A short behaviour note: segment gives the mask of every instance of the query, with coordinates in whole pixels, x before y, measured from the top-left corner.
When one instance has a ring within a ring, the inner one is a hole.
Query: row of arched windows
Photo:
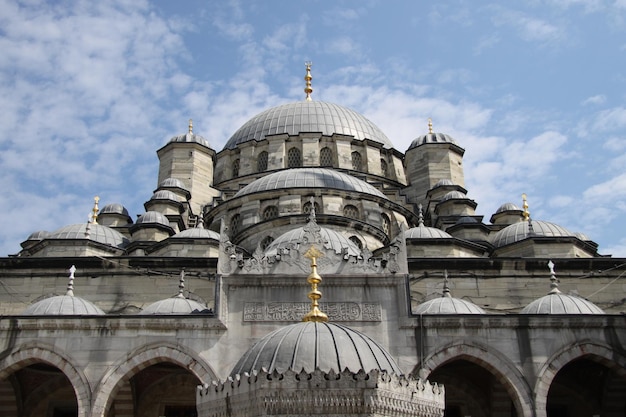
[[[287,157],[287,168],[296,168],[302,166],[302,158],[301,151],[297,148],[293,147],[288,150]],[[332,150],[327,147],[323,147],[320,152],[319,167],[330,167],[334,166],[334,160]],[[261,151],[257,158],[257,172],[265,172],[268,168],[268,151]],[[356,151],[351,153],[352,169],[356,171],[362,171],[362,157],[360,153]],[[232,167],[232,177],[239,177],[240,159],[234,159]],[[382,176],[388,176],[388,163],[382,158],[380,159]]]

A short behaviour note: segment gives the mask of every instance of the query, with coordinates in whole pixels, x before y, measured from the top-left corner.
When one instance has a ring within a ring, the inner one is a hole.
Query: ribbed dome
[[[104,315],[105,313],[99,308],[90,302],[78,297],[70,295],[62,295],[60,296],[54,296],[39,301],[31,305],[24,310],[22,314],[25,315]]]
[[[164,225],[169,227],[170,225],[169,221],[165,215],[159,212],[153,211],[148,211],[140,216],[136,221],[136,225],[144,224],[157,224]]]
[[[258,192],[282,189],[305,188],[311,189],[311,188],[334,189],[364,193],[387,199],[385,195],[374,187],[366,182],[350,175],[329,169],[325,168],[293,168],[291,169],[279,171],[265,176],[252,182],[237,192],[235,197],[237,197]]]
[[[496,214],[508,211],[521,211],[523,210],[513,203],[509,202],[503,204],[496,210]]]
[[[116,203],[106,204],[101,210],[100,208],[99,215],[104,214],[118,214],[130,217],[128,211],[122,204]]]
[[[361,252],[359,248],[351,241],[340,233],[333,230],[322,227],[321,226],[319,232],[323,241],[325,241],[324,247],[327,249],[331,249],[340,254],[345,247],[347,250],[347,254],[351,256],[359,256]],[[274,240],[267,248],[265,254],[268,256],[276,255],[279,249],[291,247],[293,243],[303,243],[303,238],[305,234],[304,227],[300,227],[283,234]]]
[[[209,239],[220,240],[220,235],[214,231],[200,227],[196,227],[194,228],[186,229],[172,236],[171,238],[180,238],[201,239]]]
[[[159,184],[159,188],[180,188],[184,190],[188,190],[187,189],[184,185],[179,179],[173,178],[166,178]]]
[[[455,190],[456,191],[451,191],[445,194],[442,198],[440,202],[442,202],[453,199],[467,199],[467,195],[463,193]]]
[[[405,239],[420,239],[443,238],[452,238],[452,236],[446,232],[440,229],[420,225],[420,226],[409,229],[405,231]]]
[[[423,144],[430,143],[449,143],[456,144],[456,141],[450,136],[446,134],[442,133],[428,133],[417,138],[413,140],[409,148],[410,149],[417,147]]]
[[[157,190],[152,196],[150,200],[167,200],[172,201],[179,202],[179,198],[172,191],[166,190]]]
[[[398,375],[403,374],[392,356],[382,347],[366,335],[341,325],[332,323],[304,322],[284,327],[273,332],[261,339],[244,354],[230,373],[231,377],[264,369],[269,372],[285,373],[288,369],[298,373],[303,370],[308,373],[318,369],[326,373],[332,371],[338,373],[346,369],[354,373],[362,370],[367,373],[372,370],[383,370]]]
[[[169,142],[179,142],[198,143],[204,146],[209,147],[209,142],[201,136],[193,133],[188,133],[172,137]]]
[[[77,224],[65,226],[51,233],[48,238],[53,239],[87,239],[87,226],[89,226],[89,239],[101,243],[114,247],[123,248],[130,242],[127,238],[117,231],[105,226],[97,224],[93,224],[81,223],[82,224]]]
[[[438,187],[445,186],[449,186],[456,185],[449,179],[440,179],[433,187],[433,189]]]
[[[532,302],[519,312],[522,314],[605,314],[603,310],[598,307],[594,304],[580,297],[564,294],[560,292],[555,292],[542,297]]]
[[[31,233],[27,239],[28,240],[41,240],[46,238],[50,236],[50,232],[46,231],[37,231],[32,233]]]
[[[176,296],[174,297],[158,301],[151,304],[140,313],[142,315],[151,315],[190,314],[198,314],[211,312],[208,308],[200,303],[180,296]]]
[[[262,141],[267,135],[286,133],[292,135],[296,135],[302,132],[320,132],[331,137],[334,133],[353,136],[360,140],[368,139],[383,144],[385,148],[393,148],[393,144],[379,128],[359,113],[339,105],[318,101],[300,101],[271,108],[253,117],[234,133],[225,145],[225,149],[232,149],[245,142],[252,140]]]
[[[529,221],[521,221],[508,226],[495,234],[491,240],[491,243],[496,247],[500,247],[523,240],[530,236]],[[537,221],[533,220],[532,223],[533,236],[556,237],[570,237],[574,235],[566,229],[558,225],[543,221]]]
[[[429,300],[421,304],[414,310],[414,314],[486,314],[484,310],[478,306],[468,301],[444,295],[444,296]]]

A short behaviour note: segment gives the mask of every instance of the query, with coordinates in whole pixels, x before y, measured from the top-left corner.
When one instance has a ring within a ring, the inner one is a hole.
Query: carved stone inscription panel
[[[249,302],[244,304],[244,321],[299,321],[310,309],[310,303],[304,302]],[[336,322],[345,321],[381,321],[381,307],[380,303],[352,302],[329,302],[327,303],[320,303],[320,309],[328,315],[330,321]]]

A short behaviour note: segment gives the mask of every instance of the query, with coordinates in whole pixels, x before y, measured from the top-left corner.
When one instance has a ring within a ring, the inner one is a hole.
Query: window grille
[[[381,159],[381,168],[382,176],[387,177],[388,175],[388,166],[387,162],[383,159]]]
[[[328,167],[333,166],[333,159],[332,152],[329,147],[325,147],[321,149],[320,154],[320,166],[324,167]]]
[[[264,220],[267,220],[278,217],[278,210],[277,206],[272,205],[264,209],[263,214],[262,216]]]
[[[235,159],[233,162],[232,171],[232,177],[238,177],[239,175],[240,160],[239,159]]]
[[[359,217],[359,212],[357,207],[353,205],[345,205],[343,211],[344,216],[349,218],[358,219]]]
[[[311,202],[306,202],[303,206],[302,212],[306,214],[310,214],[311,210]],[[320,208],[320,207],[317,202],[314,203],[314,207],[316,214],[317,214],[321,213]]]
[[[268,166],[268,154],[266,151],[262,151],[259,155],[257,161],[257,172],[262,172],[267,170]]]
[[[362,167],[361,168],[362,163],[361,159],[361,155],[360,153],[355,151],[354,153],[353,151],[351,155],[352,159],[352,166],[353,170],[360,171],[361,171]]]
[[[261,242],[260,244],[260,248],[264,251],[267,249],[274,240],[275,239],[270,236],[266,236]]]
[[[302,162],[301,153],[299,149],[295,148],[290,148],[288,152],[288,168],[293,168],[300,167],[302,166]]]
[[[236,214],[232,216],[230,223],[230,236],[231,238],[236,235],[239,231],[241,227],[241,218],[240,214]]]
[[[382,229],[387,236],[389,236],[391,231],[391,223],[389,217],[385,214],[383,213],[381,216]]]

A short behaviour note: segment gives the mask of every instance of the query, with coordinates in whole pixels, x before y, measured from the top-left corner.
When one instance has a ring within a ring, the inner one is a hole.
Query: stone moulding
[[[331,372],[327,373],[317,370],[311,373],[287,371],[283,373],[269,373],[264,369],[252,374],[237,375],[236,377],[198,387],[196,400],[199,417],[225,417],[279,415],[362,415],[428,417],[442,417],[444,409],[444,386],[411,377],[394,375],[383,371],[374,370],[368,373],[362,371],[355,373],[345,370],[339,373]]]

